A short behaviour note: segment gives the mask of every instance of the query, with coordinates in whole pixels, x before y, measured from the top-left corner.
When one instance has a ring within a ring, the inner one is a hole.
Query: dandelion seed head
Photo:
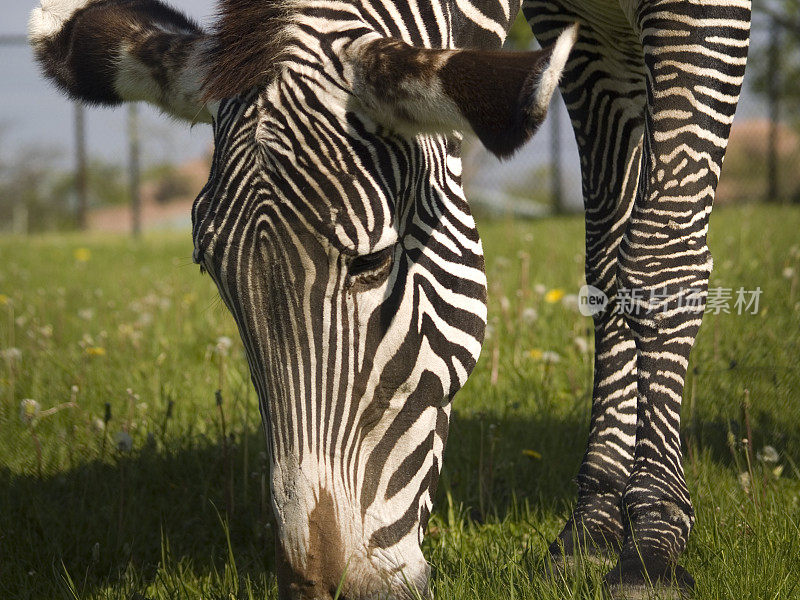
[[[11,347],[0,351],[0,355],[3,359],[12,364],[20,362],[22,357],[22,353],[20,349],[15,347]]]
[[[779,454],[777,450],[771,445],[764,446],[760,451],[759,450],[756,454],[757,459],[761,462],[767,464],[773,464],[778,462],[779,458]]]
[[[530,324],[535,322],[538,318],[538,313],[535,308],[528,307],[523,310],[521,316],[524,323]]]
[[[502,296],[499,300],[500,306],[502,311],[507,313],[510,309],[510,302],[508,297],[506,296]]]
[[[38,417],[41,412],[41,406],[35,399],[23,399],[20,403],[20,420],[25,424],[30,424]]]
[[[95,314],[94,309],[90,308],[86,308],[78,311],[78,317],[86,321],[90,321],[94,318]]]
[[[214,352],[221,356],[227,356],[232,346],[232,341],[229,337],[225,336],[220,336],[216,341]]]
[[[566,308],[577,311],[579,307],[579,297],[575,294],[566,294],[562,299],[562,305]]]
[[[749,493],[751,481],[750,476],[748,472],[740,472],[738,478],[739,483],[745,493]]]
[[[561,356],[557,352],[551,351],[542,352],[541,360],[546,363],[550,364],[554,364],[560,362]]]

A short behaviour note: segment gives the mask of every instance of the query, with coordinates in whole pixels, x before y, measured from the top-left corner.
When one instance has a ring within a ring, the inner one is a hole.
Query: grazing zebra
[[[481,244],[460,183],[460,131],[472,130],[495,155],[509,155],[530,137],[542,121],[577,33],[569,27],[547,51],[504,53],[498,49],[520,5],[486,5],[482,11],[465,2],[355,2],[308,0],[222,0],[218,22],[209,33],[158,0],[43,0],[30,19],[30,38],[43,71],[68,95],[96,105],[143,99],[180,118],[212,124],[215,146],[210,175],[193,208],[194,258],[213,278],[240,331],[260,405],[271,458],[271,487],[277,530],[278,579],[281,598],[375,598],[405,598],[426,590],[429,568],[419,548],[440,470],[453,395],[465,382],[479,355],[486,322],[486,282]]]
[[[690,589],[693,579],[677,565],[694,518],[682,471],[678,427],[685,366],[702,314],[711,262],[705,240],[708,218],[743,74],[749,35],[749,1],[738,0],[525,0],[524,12],[547,52],[500,54],[496,52],[520,7],[515,1],[465,0],[411,1],[222,0],[219,20],[211,34],[155,0],[44,0],[31,18],[31,39],[46,74],[71,96],[102,105],[144,99],[185,120],[213,122],[215,151],[210,177],[193,210],[195,259],[211,274],[241,331],[271,451],[273,501],[278,528],[279,587],[283,598],[327,598],[340,586],[346,598],[405,597],[426,587],[428,569],[419,547],[439,472],[452,399],[477,359],[485,324],[485,281],[480,243],[460,186],[459,131],[472,130],[495,155],[508,156],[535,132],[560,77],[580,149],[586,213],[586,280],[610,297],[608,309],[595,316],[596,346],[594,398],[589,446],[578,476],[579,494],[574,514],[550,549],[554,559],[567,559],[580,549],[620,552],[607,583],[636,594],[659,582]],[[623,304],[623,291],[636,297]]]

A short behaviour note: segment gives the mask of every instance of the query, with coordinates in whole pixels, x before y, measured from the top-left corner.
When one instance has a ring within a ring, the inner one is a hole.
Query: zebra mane
[[[210,43],[204,59],[207,74],[203,87],[203,94],[206,101],[232,97],[264,82],[273,75],[286,44],[285,29],[292,11],[292,0],[219,0],[218,17],[210,35]]]

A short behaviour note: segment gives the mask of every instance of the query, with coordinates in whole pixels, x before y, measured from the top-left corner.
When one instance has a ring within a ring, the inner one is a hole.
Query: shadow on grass
[[[0,466],[0,592],[4,598],[35,599],[69,597],[63,578],[66,569],[78,590],[87,593],[101,585],[122,583],[130,566],[145,579],[155,578],[162,556],[163,540],[168,540],[168,562],[190,564],[195,574],[222,570],[228,555],[226,535],[219,516],[226,518],[239,576],[274,573],[274,555],[268,473],[262,429],[240,433],[228,444],[229,468],[225,467],[224,453],[220,439],[202,438],[167,443],[164,449],[153,443],[126,455],[110,452],[114,459],[101,462],[99,458],[51,476],[17,475]],[[527,499],[531,506],[567,506],[572,494],[571,480],[581,455],[580,441],[584,428],[579,423],[517,418],[462,417],[455,413],[445,458],[444,484],[440,486],[436,508],[444,507],[442,488],[447,487],[454,502],[475,520],[502,519],[511,507],[512,497]],[[535,460],[524,454],[526,440],[537,440],[533,449],[543,457]],[[232,492],[232,510],[227,512],[229,488]]]
[[[94,460],[53,476],[18,475],[0,467],[0,592],[3,598],[31,599],[69,597],[63,576],[66,570],[81,593],[89,593],[101,586],[123,584],[131,569],[146,582],[155,578],[168,539],[168,565],[184,564],[195,573],[221,572],[228,557],[227,539],[220,515],[227,519],[231,546],[239,576],[259,578],[275,569],[265,445],[260,427],[235,436],[228,445],[228,468],[220,440],[208,438],[170,442],[162,449],[153,443],[124,456],[115,453],[112,461]],[[511,415],[501,418],[479,414],[464,415],[454,412],[442,479],[434,510],[444,510],[446,492],[476,522],[503,520],[518,502],[525,502],[533,513],[566,517],[575,492],[573,480],[582,455],[588,422],[578,414],[568,418]],[[700,445],[711,445],[713,457],[727,464],[731,460],[719,425],[709,424]],[[758,422],[757,440],[779,427],[775,423]]]

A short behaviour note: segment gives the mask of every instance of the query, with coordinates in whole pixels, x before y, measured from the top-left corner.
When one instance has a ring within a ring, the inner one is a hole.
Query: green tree
[[[755,75],[753,82],[754,90],[768,99],[775,98],[779,100],[785,116],[796,124],[800,124],[800,0],[777,0],[770,2],[763,0],[754,5],[754,32],[748,67]]]

